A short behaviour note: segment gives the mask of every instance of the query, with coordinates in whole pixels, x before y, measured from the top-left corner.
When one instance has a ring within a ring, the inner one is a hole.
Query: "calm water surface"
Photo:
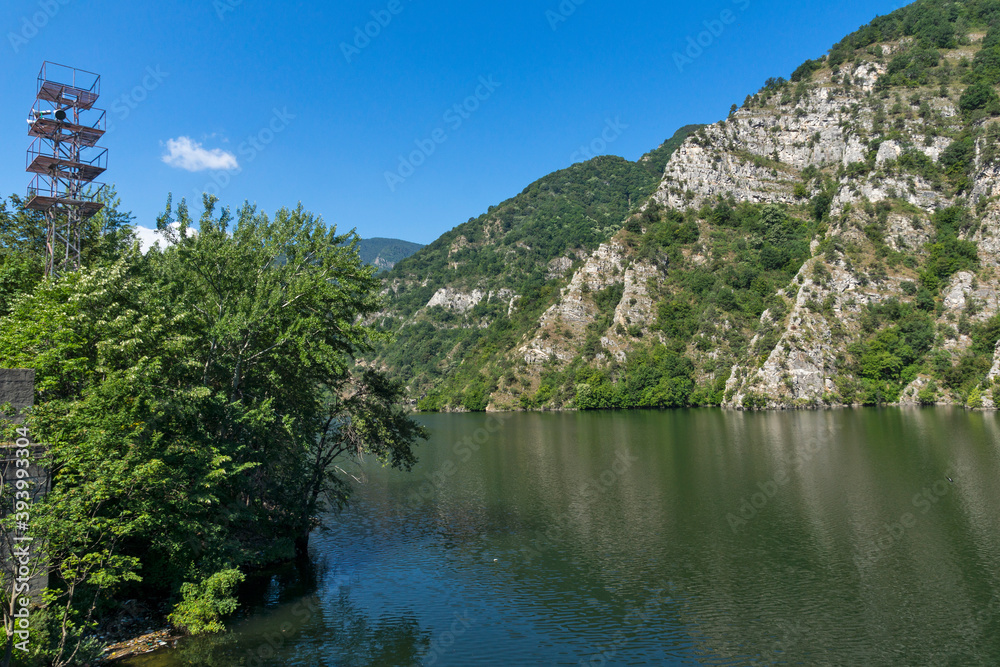
[[[420,449],[420,465],[409,475],[368,466],[353,505],[311,540],[312,566],[287,567],[248,591],[243,612],[226,635],[188,641],[175,651],[134,658],[133,666],[218,665],[895,665],[1000,665],[1000,416],[946,409],[892,410],[751,414],[709,410],[671,412],[421,416],[433,435]]]

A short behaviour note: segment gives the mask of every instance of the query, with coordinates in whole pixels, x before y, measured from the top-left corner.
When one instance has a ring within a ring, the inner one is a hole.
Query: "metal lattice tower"
[[[107,150],[96,145],[105,133],[106,111],[93,108],[100,95],[100,75],[45,61],[38,76],[36,99],[29,118],[29,135],[35,138],[28,150],[26,171],[35,174],[27,193],[27,208],[44,212],[48,220],[46,276],[53,277],[81,268],[82,224],[104,207],[98,198],[105,185],[92,182],[107,169]]]

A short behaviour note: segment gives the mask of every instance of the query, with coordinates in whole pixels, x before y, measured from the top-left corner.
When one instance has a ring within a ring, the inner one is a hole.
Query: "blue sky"
[[[363,237],[388,236],[424,243],[524,189],[532,181],[597,152],[636,160],[685,124],[717,121],[771,76],[786,76],[806,58],[816,57],[853,29],[902,5],[898,2],[716,0],[688,3],[591,0],[513,0],[491,3],[419,0],[342,0],[336,3],[247,0],[197,0],[145,2],[118,0],[3,0],[0,11],[0,194],[23,193],[30,179],[23,169],[28,140],[26,118],[33,102],[36,76],[45,59],[102,74],[102,107],[108,109],[109,169],[102,180],[114,184],[137,225],[152,227],[169,193],[200,203],[200,193],[209,189],[235,209],[247,199],[269,212],[299,203],[344,230],[356,227]]]

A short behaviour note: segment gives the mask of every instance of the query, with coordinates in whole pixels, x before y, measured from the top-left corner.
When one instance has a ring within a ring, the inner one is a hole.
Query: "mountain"
[[[990,408],[1000,393],[1000,94],[1000,3],[922,0],[870,22],[785,78],[771,79],[724,120],[710,126],[690,127],[636,164],[606,156],[545,177],[517,196],[449,232],[397,266],[385,276],[389,305],[378,321],[398,339],[375,360],[404,381],[421,409],[614,408],[720,405],[741,409],[944,403]]]
[[[376,266],[380,270],[387,270],[393,268],[400,261],[412,255],[425,246],[419,244],[396,239],[378,238],[361,239],[359,245],[359,254],[364,263]]]

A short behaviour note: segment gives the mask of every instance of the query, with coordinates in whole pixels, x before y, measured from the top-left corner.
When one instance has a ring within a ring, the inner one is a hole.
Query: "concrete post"
[[[0,470],[3,486],[0,492],[0,517],[6,517],[15,511],[17,484],[25,485],[30,500],[26,514],[30,526],[31,506],[42,498],[51,488],[51,477],[48,470],[39,465],[39,461],[46,451],[45,446],[37,443],[29,432],[27,436],[0,443]],[[6,413],[0,412],[0,420],[21,425],[24,421],[23,409],[33,407],[35,370],[31,369],[0,369],[0,407],[9,404],[11,409]],[[15,564],[10,561],[17,547],[30,549],[30,544],[16,540],[24,532],[15,530],[13,534],[0,534],[0,566],[4,571],[5,584],[13,582],[17,577],[13,576]],[[47,586],[48,580],[47,572],[43,571],[30,579],[30,598],[37,601],[43,588]],[[35,553],[32,559],[37,564],[41,554]]]

